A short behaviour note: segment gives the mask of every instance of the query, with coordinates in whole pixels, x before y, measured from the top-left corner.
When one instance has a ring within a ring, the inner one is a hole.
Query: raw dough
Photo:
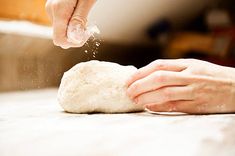
[[[137,69],[133,66],[122,66],[118,64],[109,62],[102,62],[93,60],[93,61],[86,62],[80,63],[76,65],[64,74],[61,83],[58,93],[58,99],[59,103],[66,112],[77,113],[89,113],[94,112],[113,113],[130,112],[139,111],[143,110],[143,108],[133,103],[126,94],[126,81]]]

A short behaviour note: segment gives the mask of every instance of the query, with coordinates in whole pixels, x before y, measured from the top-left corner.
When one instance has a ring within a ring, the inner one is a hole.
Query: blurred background
[[[235,0],[176,0],[117,0],[101,0],[97,2],[89,17],[89,22],[97,25],[101,31],[101,34],[89,40],[87,44],[81,48],[74,48],[66,50],[54,46],[52,42],[52,32],[48,18],[45,11],[45,0],[0,0],[0,92],[19,90],[38,89],[52,87],[58,87],[63,73],[77,63],[93,59],[116,62],[125,65],[134,65],[137,67],[141,67],[159,58],[196,58],[227,66],[235,67]]]

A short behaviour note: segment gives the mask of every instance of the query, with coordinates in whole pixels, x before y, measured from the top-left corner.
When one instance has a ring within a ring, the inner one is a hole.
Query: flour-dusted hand
[[[159,112],[180,112],[201,114],[208,113],[224,113],[235,112],[235,69],[218,65],[203,61],[192,59],[178,59],[174,60],[157,60],[138,70],[127,82],[128,87],[127,94],[135,101],[137,105],[144,105],[148,110]]]
[[[89,39],[90,32],[86,30],[87,17],[90,10],[94,4],[96,0],[48,0],[46,4],[46,9],[50,18],[52,22],[53,28],[53,38],[54,44],[61,47],[65,49],[72,47],[79,47],[83,46],[85,42]]]

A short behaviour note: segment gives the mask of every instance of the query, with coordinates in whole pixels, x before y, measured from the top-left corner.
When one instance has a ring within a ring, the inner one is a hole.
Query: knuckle
[[[74,14],[71,19],[71,22],[76,22],[84,24],[86,23],[86,18],[83,16],[79,14]]]
[[[192,58],[188,58],[190,59],[186,59],[187,62],[191,64],[193,63],[197,63],[198,61],[199,60]]]
[[[194,100],[198,102],[202,102],[206,99],[204,95],[206,95],[206,93],[204,91],[200,90],[195,90],[194,93]]]
[[[132,78],[141,77],[142,73],[142,71],[141,70],[139,70],[137,71],[136,72],[133,76],[132,74]]]
[[[159,60],[154,61],[154,66],[156,69],[160,69],[164,68],[165,64],[165,61],[161,59],[157,59]]]
[[[140,84],[137,83],[133,84],[133,85],[131,89],[134,93],[135,92],[139,89],[139,85]]]
[[[171,101],[172,97],[172,91],[171,93],[169,89],[163,89],[163,97],[162,97],[164,102]]]
[[[196,95],[196,90],[194,86],[191,85],[188,90],[188,94],[189,93],[191,98],[194,99],[195,99],[197,94]]]
[[[196,59],[192,58],[179,58],[181,59],[177,59],[177,61],[182,63],[187,66],[192,66],[190,65],[195,64]]]
[[[161,83],[166,81],[166,74],[163,72],[159,71],[155,73],[154,78],[155,82]]]

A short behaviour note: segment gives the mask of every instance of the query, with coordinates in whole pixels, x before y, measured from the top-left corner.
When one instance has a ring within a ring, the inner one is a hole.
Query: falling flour
[[[99,34],[100,32],[100,31],[96,25],[93,24],[88,26],[84,29],[81,25],[75,25],[77,26],[71,25],[68,26],[67,35],[68,38],[67,41],[74,44],[78,47],[82,47],[84,44],[87,45],[89,49],[89,51],[86,49],[84,52],[87,54],[91,53],[91,55],[94,59],[95,58],[97,53],[98,53],[98,49],[100,45],[100,40],[98,40],[95,38],[95,34]],[[92,39],[92,43],[94,43],[95,44],[90,46],[87,44],[85,44],[91,37]]]
[[[98,50],[101,44],[101,40],[97,38],[94,36],[91,37],[91,42],[85,44],[86,47],[87,45],[87,49],[84,50],[85,53],[93,57],[94,58],[96,58],[96,54],[98,54]]]

